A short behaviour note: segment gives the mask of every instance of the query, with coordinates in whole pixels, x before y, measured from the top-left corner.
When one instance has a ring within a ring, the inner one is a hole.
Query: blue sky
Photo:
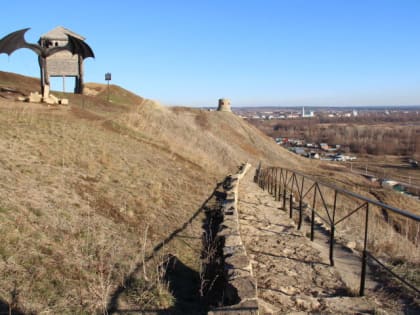
[[[26,35],[27,42],[36,42],[39,36],[60,25],[86,37],[86,41],[94,50],[96,58],[85,60],[85,81],[105,83],[104,72],[112,72],[112,83],[122,86],[142,96],[157,100],[166,105],[214,106],[221,97],[230,98],[233,106],[272,106],[407,105],[420,104],[420,0],[191,0],[51,1],[12,0],[2,4],[2,16],[0,20],[0,38],[15,30],[32,27]],[[39,71],[36,55],[31,50],[22,49],[9,56],[0,54],[0,70],[38,77]],[[62,89],[61,80],[53,80],[53,88]]]

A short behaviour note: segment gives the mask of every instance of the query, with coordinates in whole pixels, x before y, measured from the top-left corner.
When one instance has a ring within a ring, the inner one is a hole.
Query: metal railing
[[[409,255],[412,262],[418,269],[420,258],[419,244],[420,240],[420,216],[385,204],[358,194],[321,181],[315,178],[296,171],[278,167],[262,168],[260,164],[255,175],[254,180],[262,189],[266,190],[274,196],[276,200],[282,203],[282,208],[287,211],[288,206],[290,219],[297,211],[297,228],[301,229],[304,219],[310,222],[310,240],[314,241],[315,226],[317,222],[324,225],[329,238],[329,255],[330,265],[334,267],[334,245],[338,238],[345,241],[359,241],[358,248],[361,252],[361,265],[359,295],[363,296],[365,292],[366,277],[368,258],[378,266],[397,279],[413,291],[416,295],[420,294],[418,283],[419,279],[408,279],[390,268],[382,259],[384,255],[392,255],[388,250],[401,251],[403,253],[396,253],[394,256]],[[337,226],[343,227],[343,235],[337,236]],[[395,244],[392,248],[390,244]]]

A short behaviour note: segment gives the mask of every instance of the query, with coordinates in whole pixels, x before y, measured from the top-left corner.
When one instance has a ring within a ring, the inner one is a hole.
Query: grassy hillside
[[[86,84],[87,95],[64,94],[70,101],[70,106],[53,106],[15,102],[12,95],[39,90],[39,80],[0,72],[0,228],[0,312],[11,307],[27,313],[75,314],[103,312],[112,304],[134,308],[163,309],[171,307],[176,301],[169,288],[163,284],[160,266],[169,254],[176,257],[194,275],[198,275],[201,246],[201,214],[198,210],[219,181],[245,161],[298,169],[368,193],[371,184],[358,176],[341,172],[332,166],[301,158],[281,148],[255,128],[231,113],[206,111],[187,108],[169,108],[135,95],[117,86],[110,86],[110,99],[105,85]]]
[[[146,307],[159,308],[170,306],[174,300],[155,278],[160,276],[153,266],[163,262],[163,256],[170,253],[192,269],[198,271],[200,246],[201,222],[188,228],[191,239],[174,239],[168,242],[150,259],[153,248],[190,219],[213,190],[217,182],[243,162],[247,160],[254,164],[261,160],[271,163],[289,156],[288,152],[281,150],[272,141],[231,113],[210,112],[193,109],[164,107],[115,86],[111,86],[109,103],[105,87],[97,84],[86,84],[91,95],[64,95],[71,101],[69,106],[52,106],[15,102],[3,91],[0,97],[0,169],[2,180],[0,184],[0,296],[5,310],[10,305],[25,312],[77,313],[103,311],[116,290],[133,271],[145,262],[136,277],[142,280],[145,272],[147,281],[134,282],[131,289],[137,295],[130,300],[129,293],[123,303],[139,304]],[[26,93],[39,89],[37,80],[0,72],[0,87]],[[154,292],[144,296],[138,292]]]
[[[28,93],[32,91],[36,91],[40,89],[40,83],[39,79],[20,75],[12,73],[0,71],[0,88],[11,88],[16,89],[24,93]]]

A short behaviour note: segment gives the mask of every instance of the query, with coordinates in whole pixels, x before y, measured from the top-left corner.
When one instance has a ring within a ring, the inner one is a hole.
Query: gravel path
[[[281,203],[274,201],[273,197],[252,182],[252,172],[248,173],[239,186],[239,200],[238,205],[242,239],[252,262],[254,275],[257,279],[261,314],[305,313],[310,312],[326,314],[371,314],[377,308],[367,298],[349,297],[345,285],[334,267],[329,265],[310,240],[297,230],[295,225],[286,212],[280,209]]]

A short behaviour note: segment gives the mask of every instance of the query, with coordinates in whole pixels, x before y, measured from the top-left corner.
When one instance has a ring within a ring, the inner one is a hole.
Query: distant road
[[[384,178],[384,173],[380,171],[376,170],[372,170],[372,169],[368,167],[364,167],[360,166],[360,164],[356,166],[354,165],[348,165],[351,163],[345,162],[346,165],[350,170],[353,173],[364,175],[373,176],[377,178],[398,181],[396,182],[400,183],[405,186],[408,187],[416,189],[420,189],[420,178],[414,177],[410,177],[392,174],[390,174]],[[406,166],[404,165],[400,165],[401,166]],[[395,166],[399,166],[399,165],[395,165]]]

